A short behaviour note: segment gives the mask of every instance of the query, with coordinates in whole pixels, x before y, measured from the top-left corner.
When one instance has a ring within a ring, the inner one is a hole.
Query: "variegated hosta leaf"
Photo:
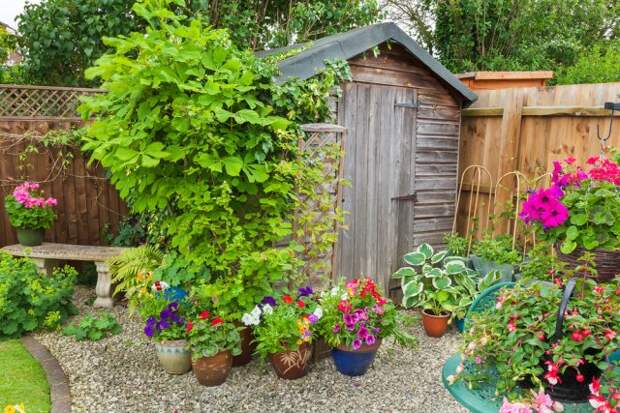
[[[420,301],[417,296],[413,296],[409,297],[404,297],[402,304],[406,308],[418,307],[420,305]]]
[[[409,267],[403,267],[399,269],[392,275],[392,278],[399,279],[405,277],[410,277],[416,275],[416,271],[413,268]]]
[[[431,258],[431,262],[432,264],[436,264],[440,262],[447,256],[448,252],[447,250],[443,250],[434,254]]]
[[[416,251],[407,254],[403,257],[404,261],[409,264],[415,266],[419,266],[424,264],[426,260],[426,256],[421,252]]]
[[[404,297],[408,298],[411,297],[415,297],[419,295],[423,290],[424,288],[424,284],[420,281],[419,281],[415,279],[408,283],[402,288]]]
[[[446,256],[444,259],[445,262],[456,261],[461,261],[464,263],[466,259],[464,257],[458,256]]]
[[[434,252],[433,247],[426,243],[422,243],[417,249],[417,252],[419,252],[423,253],[426,259],[430,259],[433,255]]]
[[[434,287],[438,290],[442,290],[452,285],[452,281],[450,278],[446,276],[441,276],[443,277],[437,277],[432,279],[432,283]]]
[[[444,267],[448,273],[448,274],[455,275],[453,274],[458,274],[465,271],[466,270],[466,266],[465,265],[462,261],[455,260],[453,261],[446,262]]]
[[[423,275],[427,278],[440,277],[444,275],[444,273],[441,269],[437,268],[429,268],[428,271],[423,272]]]
[[[424,274],[432,270],[434,267],[428,263],[425,263],[422,267],[422,273]]]

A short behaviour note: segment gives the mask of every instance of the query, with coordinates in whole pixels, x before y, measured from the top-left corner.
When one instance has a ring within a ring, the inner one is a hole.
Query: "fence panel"
[[[460,171],[464,170],[467,166],[477,164],[486,167],[491,173],[492,182],[483,182],[477,216],[480,223],[485,223],[487,216],[486,212],[490,197],[491,185],[507,172],[517,169],[531,179],[551,170],[553,160],[562,160],[569,156],[575,157],[578,163],[584,163],[587,157],[600,152],[600,145],[597,136],[597,124],[602,134],[608,132],[610,111],[603,109],[604,102],[620,102],[620,83],[604,83],[535,88],[525,88],[479,91],[479,100],[462,113]],[[504,205],[513,197],[515,181],[507,182],[505,188],[498,190],[497,199],[492,201],[491,214],[498,216],[504,209]],[[461,232],[466,228],[467,210],[473,177],[465,177],[464,191],[458,212],[457,227]],[[608,144],[612,147],[620,147],[620,113],[616,113],[611,135]]]

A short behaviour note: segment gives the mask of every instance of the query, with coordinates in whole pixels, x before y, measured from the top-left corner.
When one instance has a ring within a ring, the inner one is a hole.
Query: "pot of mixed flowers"
[[[186,329],[188,333],[192,351],[193,369],[195,375],[200,384],[207,386],[216,386],[225,382],[231,370],[233,356],[241,354],[239,328],[233,323],[224,321],[221,317],[211,315],[209,311],[203,310],[192,320],[188,321]]]
[[[583,168],[575,165],[575,159],[571,157],[562,162],[555,161],[550,187],[540,189],[530,194],[524,203],[519,217],[526,223],[535,225],[542,239],[557,243],[560,259],[574,269],[578,264],[578,258],[588,251],[593,253],[597,271],[593,276],[601,281],[607,281],[615,277],[620,266],[620,170],[617,154],[615,161],[597,156],[587,159],[587,166]]]
[[[566,284],[558,278],[555,283],[536,281],[520,281],[513,289],[504,289],[496,299],[496,306],[472,316],[474,320],[469,331],[465,332],[462,351],[463,361],[455,376],[447,379],[451,382],[460,379],[467,381],[470,386],[491,382],[489,377],[496,377],[496,393],[506,395],[503,411],[508,412],[515,403],[533,406],[529,390],[537,389],[536,398],[541,401],[545,392],[553,400],[573,403],[588,402],[598,408],[597,412],[616,412],[620,395],[618,387],[618,371],[608,357],[620,347],[620,279],[599,285],[589,278],[570,279]],[[548,412],[552,410],[535,410]]]
[[[178,302],[172,302],[167,305],[165,309],[161,311],[158,317],[152,316],[147,319],[144,332],[149,338],[153,338],[157,341],[155,345],[160,363],[164,369],[171,374],[183,374],[187,372],[191,369],[191,356],[188,343],[186,339],[186,322],[184,317],[180,313],[180,307]]]
[[[262,301],[253,311],[249,321],[246,317],[246,322],[254,326],[254,331],[257,353],[263,361],[268,358],[277,375],[281,378],[290,380],[300,378],[306,375],[312,355],[312,341],[316,324],[322,316],[322,309],[312,297],[313,291],[308,287],[299,288],[296,298],[287,293],[279,296],[267,296]]]
[[[29,182],[26,182],[16,187],[12,193],[5,198],[5,208],[12,226],[16,229],[19,243],[24,246],[37,246],[42,244],[45,230],[51,227],[55,218],[53,207],[57,205],[57,200],[51,197],[45,198],[38,183]]]
[[[400,329],[401,320],[394,305],[381,294],[373,280],[368,278],[362,278],[340,283],[329,291],[324,292],[320,299],[320,304],[323,309],[323,318],[320,324],[321,335],[332,348],[332,357],[338,371],[344,375],[353,376],[359,376],[365,374],[374,361],[376,353],[381,345],[383,338],[394,337],[399,344],[411,346],[415,345],[415,339]]]

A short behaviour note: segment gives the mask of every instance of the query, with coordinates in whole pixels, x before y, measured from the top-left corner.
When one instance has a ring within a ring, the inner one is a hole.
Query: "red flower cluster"
[[[378,292],[376,283],[371,279],[367,279],[365,284],[360,293],[361,298],[365,298],[369,293],[379,305],[384,305],[387,301]]]
[[[596,410],[593,411],[600,413],[617,413],[620,408],[620,388],[611,387],[609,390],[609,396],[607,397],[601,393],[601,388],[600,381],[598,378],[594,378],[589,386],[590,392],[589,401],[591,406]]]
[[[588,329],[582,329],[584,330],[580,330],[574,331],[571,335],[571,339],[577,342],[580,342],[584,340],[589,336],[591,335],[591,331]]]
[[[606,181],[612,183],[616,185],[620,185],[620,167],[614,162],[608,159],[601,158],[598,156],[592,156],[587,161],[588,164],[593,166],[589,172],[590,177],[595,180],[602,181]]]
[[[285,303],[289,304],[293,302],[293,298],[289,295],[284,295],[282,298],[282,299]]]

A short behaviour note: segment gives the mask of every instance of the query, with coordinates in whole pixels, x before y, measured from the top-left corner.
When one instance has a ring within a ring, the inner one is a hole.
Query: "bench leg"
[[[42,258],[31,258],[40,273],[44,275],[49,275],[48,271],[48,267],[46,264],[46,260]]]
[[[97,297],[94,303],[94,307],[113,308],[112,288],[111,277],[107,263],[103,262],[95,262],[96,267],[98,276],[96,287],[96,293]]]

